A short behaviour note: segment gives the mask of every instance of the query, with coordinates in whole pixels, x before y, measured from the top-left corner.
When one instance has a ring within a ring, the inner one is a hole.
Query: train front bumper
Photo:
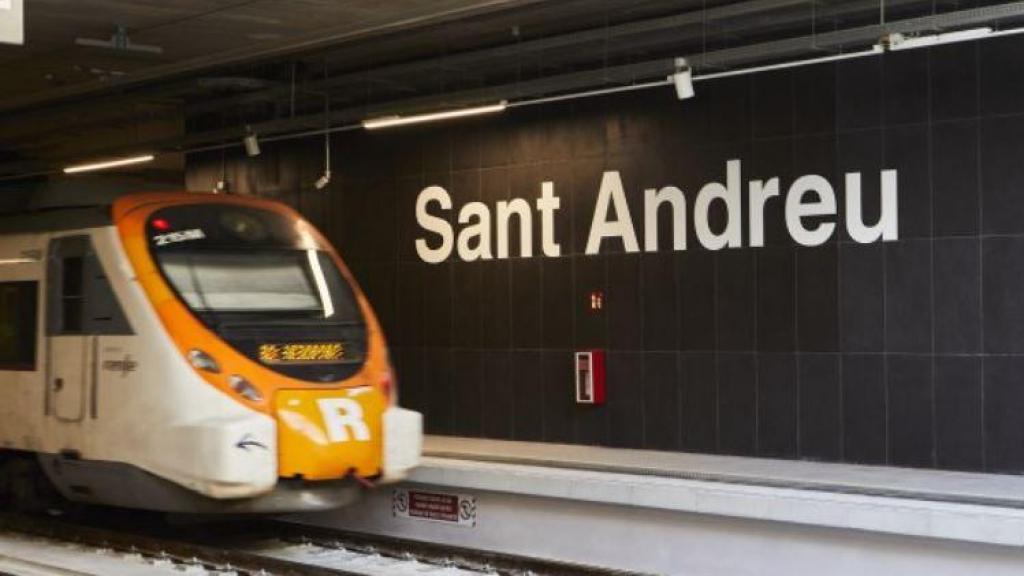
[[[388,398],[378,389],[364,386],[338,390],[282,390],[277,392],[275,399],[278,428],[278,471],[281,478],[311,481],[337,480],[353,475],[363,479],[393,481],[403,478],[411,468],[417,465],[422,451],[422,418],[420,414],[391,405]]]

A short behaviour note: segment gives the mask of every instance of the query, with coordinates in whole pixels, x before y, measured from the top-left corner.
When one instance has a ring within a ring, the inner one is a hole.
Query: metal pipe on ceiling
[[[580,46],[595,42],[607,42],[630,38],[635,38],[629,45],[630,49],[664,46],[667,40],[676,45],[688,38],[697,38],[705,24],[747,16],[765,15],[785,9],[806,6],[808,0],[752,0],[683,13],[577,32],[563,34],[446,56],[439,60],[447,66],[460,67],[487,64],[502,60],[514,60],[556,49]],[[437,67],[438,59],[428,59],[387,66],[370,71],[338,75],[327,81],[311,82],[310,86],[318,90],[328,90],[376,79],[410,77]],[[191,106],[186,110],[190,114],[202,114],[231,108],[250,103],[263,102],[286,95],[283,89],[270,88],[241,96],[210,101]],[[832,7],[829,16],[845,16],[875,11],[877,0],[863,0],[843,3]],[[803,11],[773,15],[773,22],[778,25],[788,25],[806,21],[807,15]],[[919,4],[919,0],[891,0],[895,6],[907,6]],[[729,29],[733,32],[744,30],[760,23],[736,24]],[[653,34],[677,32],[671,39]],[[687,28],[695,28],[696,35],[682,32]],[[640,39],[646,35],[651,38],[647,40]]]
[[[338,30],[338,28],[301,38],[275,43],[269,46],[225,51],[221,53],[153,67],[142,72],[119,78],[75,84],[39,95],[31,95],[0,102],[0,112],[8,112],[41,104],[83,98],[89,96],[137,87],[141,85],[183,76],[211,69],[244,63],[248,64],[323,49],[340,43],[358,40],[495,12],[519,8],[544,1],[540,0],[476,0],[470,5],[437,12],[430,12],[396,21],[357,30]]]
[[[1002,5],[908,19],[800,37],[688,55],[687,60],[699,71],[713,70],[719,71],[755,63],[780,59],[839,53],[853,45],[859,50],[869,49],[884,36],[893,32],[910,33],[978,24],[998,19],[1024,16],[1024,0]],[[346,125],[365,118],[399,112],[413,113],[431,109],[467,106],[495,100],[506,99],[513,103],[518,100],[538,98],[573,91],[599,90],[616,84],[627,85],[667,76],[674,71],[674,60],[666,58],[495,86],[449,94],[408,99],[372,107],[359,106],[334,112],[331,118],[331,125]],[[312,130],[322,120],[319,114],[259,123],[254,127],[262,134],[283,134],[294,131]],[[187,136],[184,142],[186,150],[206,146],[212,142],[234,139],[238,131],[236,127]]]
[[[421,110],[467,106],[497,99],[508,99],[513,101],[549,99],[571,91],[591,91],[595,93],[632,89],[633,85],[671,74],[675,64],[669,59],[658,59],[639,63],[560,75],[455,93],[396,101],[371,110],[361,106],[337,111],[331,114],[331,128],[322,129],[323,116],[319,114],[263,123],[255,126],[264,141],[281,140],[339,131],[355,129],[362,118],[394,112],[411,113]],[[893,32],[914,33],[962,27],[1024,16],[1024,0],[999,5],[894,21],[788,39],[713,51],[687,56],[697,70],[725,70],[754,63],[776,61],[789,58],[831,54],[854,46],[859,50],[874,44],[882,37]],[[178,138],[142,143],[146,148],[191,152],[239,146],[239,128],[230,128],[190,135],[184,139]],[[124,148],[96,152],[99,153],[122,153]]]
[[[587,42],[602,40],[631,39],[626,49],[631,50],[665,46],[668,41],[676,45],[689,36],[683,30],[719,21],[728,22],[742,16],[772,15],[773,26],[789,25],[806,19],[806,11],[786,10],[807,5],[807,0],[752,0],[708,8],[707,12],[695,11],[647,19],[575,33],[563,34],[507,45],[446,56],[443,60],[457,66],[466,66],[483,62],[493,62],[512,55],[534,54],[557,48],[583,45]],[[247,95],[209,101],[189,106],[187,112],[193,115],[234,108],[247,103],[266,102],[277,96],[291,95],[291,86],[283,86],[256,91]],[[374,77],[416,77],[436,65],[435,58],[385,67],[372,71]],[[876,0],[857,0],[840,3],[816,14],[812,5],[812,14],[826,18],[867,13],[877,6]],[[311,82],[308,87],[319,90],[365,82],[366,73],[339,75],[329,81]],[[890,7],[921,5],[921,0],[891,0]],[[735,32],[761,24],[760,20],[754,23],[740,22],[731,25],[730,31]],[[663,33],[668,30],[681,32],[669,39]],[[52,109],[40,109],[37,114],[52,114]],[[65,130],[65,125],[60,125],[55,131]]]
[[[608,41],[620,38],[677,29],[723,19],[758,14],[806,4],[808,0],[753,0],[668,16],[659,17],[601,28],[562,34],[484,49],[444,56],[440,59],[433,58],[387,66],[368,72],[376,77],[401,77],[435,67],[440,63],[456,68],[506,58],[518,59],[526,55],[598,41]],[[269,89],[245,96],[201,104],[190,108],[190,112],[205,113],[235,106],[241,103],[261,101],[284,95],[281,90]],[[321,91],[364,81],[367,72],[357,72],[333,77],[328,80],[310,83],[310,87]]]

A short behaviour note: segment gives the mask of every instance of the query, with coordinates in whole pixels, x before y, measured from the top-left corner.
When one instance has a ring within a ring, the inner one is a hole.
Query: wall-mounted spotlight
[[[260,156],[261,151],[257,134],[253,131],[251,127],[247,127],[247,133],[243,140],[243,142],[247,156],[252,157]]]
[[[673,83],[678,99],[683,100],[691,98],[695,95],[693,84],[693,74],[692,69],[685,58],[676,58],[675,63],[676,72],[667,79]]]
[[[315,181],[314,186],[316,190],[323,190],[328,186],[331,181],[331,143],[329,98],[325,102],[325,118],[324,141],[324,173]]]
[[[326,170],[321,176],[314,184],[315,188],[318,190],[322,190],[328,186],[331,180],[331,174],[330,170]]]

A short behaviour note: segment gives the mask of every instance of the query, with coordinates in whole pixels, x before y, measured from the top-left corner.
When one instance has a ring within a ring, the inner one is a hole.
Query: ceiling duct
[[[232,93],[266,89],[276,84],[265,79],[251,77],[237,76],[220,76],[216,77],[204,77],[196,80],[196,86],[203,91]]]

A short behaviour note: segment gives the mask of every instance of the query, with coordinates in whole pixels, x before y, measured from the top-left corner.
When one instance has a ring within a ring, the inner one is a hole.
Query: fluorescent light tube
[[[967,41],[980,39],[988,36],[994,31],[989,26],[965,30],[930,35],[911,37],[902,37],[897,41],[890,43],[890,50],[895,51],[911,49]]]
[[[64,168],[63,173],[70,174],[101,170],[153,161],[155,157],[152,155],[141,155],[138,156],[86,164],[71,166]]]
[[[22,258],[11,258],[9,259],[0,259],[0,265],[8,265],[23,264],[36,263],[40,261],[38,259]]]
[[[999,37],[1003,36],[1014,35],[1024,33],[1024,28],[1010,28],[1012,29],[996,30],[991,32],[987,37]]]
[[[773,64],[700,75],[693,77],[693,81],[700,81],[737,76],[768,71],[793,68],[822,63],[846,60],[868,56],[875,56],[884,52],[881,46],[877,45],[867,50],[839,54],[803,60],[784,62]]]
[[[437,121],[504,111],[507,106],[507,101],[502,101],[497,104],[454,110],[408,116],[393,116],[366,120],[362,122],[363,127],[369,130],[404,125]]]

